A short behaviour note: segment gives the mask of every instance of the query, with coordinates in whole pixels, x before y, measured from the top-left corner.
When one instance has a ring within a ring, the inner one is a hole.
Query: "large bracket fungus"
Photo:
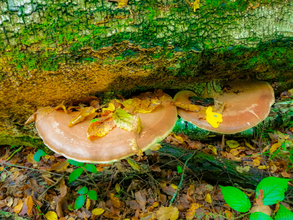
[[[172,98],[168,95],[164,94],[161,104],[150,113],[139,113],[135,114],[141,119],[142,130],[140,135],[122,129],[118,127],[113,128],[109,133],[102,137],[89,140],[87,136],[87,130],[91,123],[91,120],[85,120],[70,127],[68,126],[73,117],[69,114],[65,114],[64,110],[56,110],[50,107],[41,108],[36,113],[36,129],[46,145],[53,151],[66,157],[77,161],[95,163],[106,163],[120,160],[121,159],[137,153],[138,149],[144,151],[156,143],[164,139],[171,131],[176,123],[177,115],[177,109],[172,103]],[[138,146],[133,146],[134,139]]]
[[[271,107],[275,100],[274,97],[274,92],[270,84],[266,82],[253,80],[254,81],[239,81],[229,82],[225,88],[223,94],[219,94],[215,93],[213,96],[215,103],[223,103],[223,108],[221,109],[222,117],[222,121],[218,127],[214,127],[209,123],[207,121],[206,111],[209,107],[197,106],[199,108],[194,111],[190,111],[178,108],[178,114],[185,120],[201,128],[206,130],[224,134],[231,134],[240,132],[248,129],[263,121],[268,115]],[[180,103],[183,106],[189,106],[192,104],[189,97],[196,96],[192,91],[181,91],[175,95],[174,102]]]

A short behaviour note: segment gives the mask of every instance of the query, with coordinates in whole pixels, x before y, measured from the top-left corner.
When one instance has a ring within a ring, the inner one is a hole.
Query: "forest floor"
[[[230,207],[223,197],[229,200],[218,184],[206,182],[201,176],[192,172],[188,166],[188,160],[183,160],[153,150],[141,157],[136,156],[110,164],[87,165],[68,160],[64,157],[56,154],[44,155],[39,158],[35,156],[37,150],[29,147],[1,146],[0,151],[0,220],[45,219],[51,220],[98,219],[124,219],[139,220],[156,219],[161,220],[192,219],[217,220],[230,219],[257,219],[250,216],[250,211],[237,212],[230,197]],[[220,149],[219,142],[214,140],[202,142],[191,140],[183,134],[170,134],[163,142],[174,146],[189,148],[237,161],[242,161],[244,166],[239,168],[239,172],[245,172],[252,167],[267,171],[270,176],[288,180],[286,184],[293,186],[293,121],[276,130],[268,129],[262,134],[262,146],[258,146],[259,140],[236,140],[226,144],[225,149]],[[261,218],[265,219],[293,219],[293,213],[286,212],[289,217],[281,218],[276,213],[284,207],[293,212],[293,191],[287,192],[284,188],[285,197],[270,207],[272,211],[271,218]],[[256,189],[239,188],[244,192],[252,206],[256,204],[261,205],[256,199]],[[290,100],[293,109],[293,95],[288,91],[281,94],[280,100]],[[167,156],[171,161],[178,163],[176,167],[168,166],[168,163],[160,163],[160,159]],[[237,193],[231,192],[237,198]],[[235,185],[231,180],[231,186]],[[265,202],[265,190],[263,196]],[[251,159],[246,161],[247,156]]]

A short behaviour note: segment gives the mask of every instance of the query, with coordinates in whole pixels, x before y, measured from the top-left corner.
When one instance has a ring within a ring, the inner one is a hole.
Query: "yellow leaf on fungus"
[[[101,117],[99,120],[92,123],[90,125],[88,128],[87,132],[87,136],[90,140],[96,137],[102,137],[109,133],[116,125],[115,124],[113,118],[110,117],[109,119],[108,117],[103,119]]]
[[[82,108],[78,115],[71,120],[69,124],[69,128],[70,127],[85,120],[86,118],[87,117],[93,114],[95,114],[95,110],[96,111],[94,107],[90,106],[91,107],[86,107]]]
[[[180,102],[174,102],[174,104],[175,106],[183,109],[189,111],[193,111],[194,113],[194,111],[198,112],[200,109],[198,105],[190,104],[184,104]]]
[[[133,124],[134,120],[133,116],[127,113],[124,109],[119,108],[117,109],[116,109],[112,116],[117,127],[121,128],[128,131],[132,131],[133,129]]]
[[[209,106],[206,110],[206,119],[207,121],[212,127],[217,128],[218,128],[221,122],[223,122],[222,115],[218,113],[213,112],[212,110],[213,110],[211,106]]]
[[[102,113],[105,113],[107,111],[114,112],[115,111],[115,107],[113,103],[109,103],[108,107],[106,108],[102,108]]]

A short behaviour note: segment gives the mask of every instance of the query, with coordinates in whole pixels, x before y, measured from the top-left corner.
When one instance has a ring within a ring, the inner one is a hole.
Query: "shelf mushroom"
[[[47,146],[53,151],[66,157],[77,161],[93,163],[107,163],[117,161],[137,153],[137,149],[134,149],[131,142],[136,138],[137,144],[140,150],[144,151],[156,143],[164,139],[172,130],[177,120],[177,108],[171,104],[172,100],[170,96],[165,94],[163,101],[155,110],[150,113],[137,113],[141,120],[142,128],[140,136],[138,137],[132,132],[126,131],[120,128],[116,127],[104,136],[90,141],[87,137],[87,130],[92,120],[86,120],[71,127],[67,126],[72,118],[73,117],[63,111],[64,110],[55,110],[49,106],[38,110],[36,114],[36,120],[35,125],[38,132],[45,144]]]
[[[178,108],[178,114],[185,120],[201,128],[206,130],[224,134],[231,134],[243,131],[255,126],[262,121],[269,115],[270,109],[275,100],[274,97],[274,92],[269,83],[261,81],[240,81],[228,82],[227,89],[222,95],[218,94],[213,95],[215,102],[224,103],[224,108],[222,114],[222,121],[218,127],[213,127],[208,123],[204,114],[207,107],[199,107],[200,111],[189,111]],[[196,96],[196,94],[190,91],[179,91],[174,98],[174,102],[178,102],[184,105],[190,105],[191,103],[188,97]]]

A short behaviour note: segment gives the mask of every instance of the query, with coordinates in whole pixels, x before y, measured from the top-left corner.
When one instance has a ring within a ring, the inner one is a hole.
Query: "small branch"
[[[63,179],[65,175],[62,175],[55,183],[47,188],[38,198],[39,199],[43,198],[41,197],[44,196],[47,191],[51,188],[57,185],[62,179],[62,177]]]
[[[189,160],[190,159],[196,154],[194,153],[185,161],[184,166],[184,167],[181,177],[180,182],[171,200],[169,204],[169,208],[171,206],[175,199],[179,190],[181,187],[184,177],[185,169]]]

